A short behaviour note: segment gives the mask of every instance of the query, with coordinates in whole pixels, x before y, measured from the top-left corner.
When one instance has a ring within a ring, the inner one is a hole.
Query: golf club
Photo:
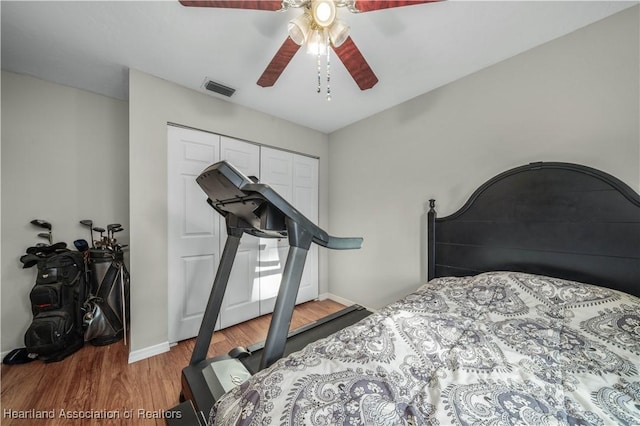
[[[84,253],[86,251],[89,249],[87,241],[83,239],[79,239],[74,241],[74,245],[77,250]]]
[[[105,242],[103,239],[103,234],[105,231],[105,229],[101,227],[95,227],[94,226],[93,231],[100,233],[100,238],[101,239],[97,240],[97,244],[98,248],[105,246]]]
[[[36,219],[35,219],[30,222],[30,223],[34,225],[39,227],[44,228],[50,231],[52,230],[52,226],[50,222],[44,220]]]
[[[90,239],[92,246],[92,248],[94,248],[93,229],[93,221],[88,219],[89,220],[80,220],[80,222],[78,222],[84,226],[86,226],[89,228],[91,235],[91,239]]]
[[[114,238],[113,237],[113,230],[117,228],[120,228],[122,225],[118,223],[113,223],[115,224],[111,224],[107,225],[108,237],[110,239]]]
[[[47,239],[49,242],[49,244],[52,244],[52,235],[49,231],[49,233],[38,233],[37,235],[38,237]]]
[[[31,221],[30,222],[30,223],[38,227],[43,228],[48,230],[48,233],[46,237],[50,243],[48,244],[52,244],[52,226],[50,222],[43,220],[39,219],[35,219]],[[40,237],[45,238],[42,233],[37,235]]]
[[[113,228],[112,229],[112,237],[111,242],[112,248],[113,246],[116,251],[121,251],[122,246],[118,244],[117,243],[117,239],[115,238],[115,234],[119,232],[123,231],[123,229],[121,225],[119,227]]]

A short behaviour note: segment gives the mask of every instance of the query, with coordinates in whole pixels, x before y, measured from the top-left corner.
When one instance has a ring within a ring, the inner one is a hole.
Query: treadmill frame
[[[227,361],[229,378],[236,385],[241,383],[240,368],[252,374],[239,358],[251,355],[248,351],[238,353],[238,358],[227,355],[206,359],[241,238],[246,233],[257,237],[276,238],[287,237],[290,246],[266,340],[262,348],[260,344],[251,346],[262,352],[259,370],[267,368],[284,355],[288,338],[357,310],[364,310],[363,317],[370,313],[356,305],[290,333],[289,329],[307,254],[312,243],[333,249],[358,249],[362,243],[362,238],[339,238],[330,236],[305,217],[267,185],[249,179],[227,162],[223,161],[210,166],[196,180],[209,197],[207,202],[226,219],[227,238],[204,314],[190,362],[182,371],[182,398],[193,402],[199,417],[204,417],[205,413],[226,390],[213,372],[211,365],[219,361],[234,360],[237,364]],[[214,187],[227,196],[223,200],[212,196],[213,189],[204,181],[208,179],[212,181]]]

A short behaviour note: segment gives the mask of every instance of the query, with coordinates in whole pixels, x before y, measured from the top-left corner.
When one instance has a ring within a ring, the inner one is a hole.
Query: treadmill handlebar
[[[209,204],[223,216],[232,215],[240,219],[249,228],[245,228],[245,232],[263,237],[281,238],[283,233],[288,231],[286,224],[287,220],[293,221],[301,228],[312,235],[312,241],[321,246],[331,249],[344,250],[361,248],[363,239],[358,237],[343,238],[331,236],[307,218],[268,185],[247,177],[228,162],[220,161],[210,166],[201,173],[196,180],[208,197]]]
[[[329,249],[344,250],[356,249],[360,249],[363,243],[363,239],[358,237],[337,237],[330,236],[325,240],[314,239],[315,243]]]

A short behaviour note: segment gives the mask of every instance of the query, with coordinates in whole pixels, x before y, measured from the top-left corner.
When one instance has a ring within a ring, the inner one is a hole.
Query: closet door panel
[[[279,239],[263,238],[259,243],[264,247],[261,251],[260,262],[260,314],[262,315],[273,312],[288,251],[289,246],[286,238]],[[269,185],[288,202],[295,206],[293,202],[293,154],[288,152],[265,147],[261,147],[261,182]]]
[[[314,223],[318,225],[318,168],[319,160],[301,155],[293,154],[293,178],[292,182],[293,190],[293,203],[299,211]],[[319,247],[313,243],[308,253],[296,301],[296,303],[301,303],[318,298],[318,253]]]
[[[259,178],[260,174],[260,147],[254,144],[224,136],[221,136],[221,152],[220,156],[221,160],[227,161],[247,176],[254,176]]]
[[[225,296],[223,300],[220,317],[220,326],[224,328],[255,317],[260,316],[260,280],[258,268],[259,264],[259,239],[244,233],[241,240],[232,269]],[[260,177],[260,146],[228,137],[221,136],[221,160],[226,160],[247,176]],[[221,219],[220,223],[221,247],[225,244],[227,235],[225,221]]]
[[[219,159],[219,135],[171,126],[167,127],[167,237],[168,255],[167,259],[168,279],[168,338],[171,343],[197,336],[213,280],[218,267],[220,256],[219,216],[206,204],[206,196],[200,189],[195,180],[201,171]]]
[[[290,203],[315,224],[318,220],[318,160],[298,154],[263,147],[261,155],[262,162],[261,181],[269,185],[277,191]],[[288,252],[288,241],[284,239],[263,239],[261,243],[265,246],[261,258],[261,314],[269,313],[273,311],[282,273]],[[301,303],[318,297],[318,247],[313,243],[308,253],[296,302]]]
[[[261,147],[261,182],[268,184],[282,196],[289,203],[293,204],[293,188],[292,184],[293,174],[293,154],[291,153],[266,147]]]

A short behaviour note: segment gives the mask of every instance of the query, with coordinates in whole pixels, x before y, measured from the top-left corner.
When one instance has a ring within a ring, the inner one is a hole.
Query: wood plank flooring
[[[121,342],[101,347],[95,347],[88,344],[75,354],[60,362],[48,364],[37,361],[22,365],[2,365],[1,374],[0,424],[4,426],[19,425],[159,425],[166,425],[162,415],[163,411],[177,405],[180,391],[180,376],[182,368],[188,364],[196,339],[190,339],[179,343],[166,353],[128,365],[128,348]],[[266,339],[270,318],[269,314],[215,333],[209,351],[209,357],[225,353],[237,346],[246,346]],[[291,328],[294,329],[342,309],[343,305],[330,300],[310,302],[297,306],[293,316]],[[14,418],[21,415],[32,417],[27,419]],[[37,420],[36,415],[51,417]],[[101,418],[87,419],[87,415]]]

